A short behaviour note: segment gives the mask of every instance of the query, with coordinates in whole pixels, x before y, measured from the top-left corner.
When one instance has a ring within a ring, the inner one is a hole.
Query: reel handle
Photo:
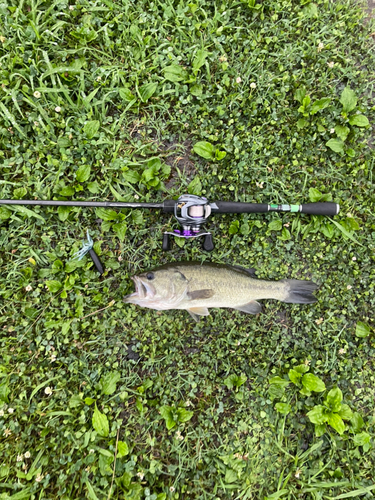
[[[214,245],[213,241],[212,234],[208,234],[204,236],[203,249],[208,252],[210,252],[214,249]]]

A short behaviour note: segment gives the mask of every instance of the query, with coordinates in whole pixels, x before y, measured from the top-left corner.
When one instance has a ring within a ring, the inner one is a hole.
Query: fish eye
[[[155,276],[154,277],[154,273],[150,272],[149,274],[148,272],[146,276],[148,280],[153,280]]]

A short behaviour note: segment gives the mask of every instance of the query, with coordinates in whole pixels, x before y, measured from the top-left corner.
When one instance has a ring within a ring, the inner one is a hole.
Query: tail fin
[[[288,280],[283,280],[289,288],[287,297],[282,302],[289,303],[296,303],[305,304],[317,302],[317,298],[312,293],[318,288],[317,284],[311,281],[293,280],[286,279]]]

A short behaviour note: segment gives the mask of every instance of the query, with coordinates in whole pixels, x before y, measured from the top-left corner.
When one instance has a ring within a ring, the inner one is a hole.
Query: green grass
[[[4,0],[1,4],[0,88],[0,198],[162,201],[189,191],[215,199],[255,202],[296,203],[331,199],[341,204],[341,213],[330,220],[293,214],[218,216],[208,222],[217,247],[211,255],[201,251],[199,243],[190,241],[166,254],[161,251],[162,232],[173,225],[173,219],[157,212],[124,212],[117,215],[89,209],[0,208],[0,328],[0,499],[144,499],[187,498],[222,499],[336,499],[374,496],[374,447],[374,253],[375,243],[372,129],[375,115],[372,97],[374,77],[373,26],[363,21],[363,10],[352,2],[237,2],[201,0],[197,2],[108,0],[75,3]],[[132,289],[131,274],[175,260],[206,260],[255,267],[259,277],[314,279],[320,286],[316,305],[288,305],[266,300],[263,314],[255,317],[231,310],[216,310],[196,325],[184,311],[156,312],[125,304],[121,298]],[[340,387],[344,401],[356,415],[340,434],[327,424],[318,437],[307,413],[324,402],[330,389]],[[311,372],[325,382],[326,391],[302,395],[292,382],[284,391],[268,381],[277,376],[288,381],[289,369],[308,363]],[[88,258],[75,265],[71,256],[79,249],[88,227],[107,271],[100,279]],[[192,147],[205,140],[227,155],[220,160],[200,158]],[[344,105],[343,89],[352,88],[351,105]],[[371,125],[358,126],[356,115],[366,115]]]

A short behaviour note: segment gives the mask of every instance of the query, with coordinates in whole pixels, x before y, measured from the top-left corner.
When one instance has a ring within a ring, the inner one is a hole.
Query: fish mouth
[[[135,292],[125,297],[124,300],[127,301],[132,298],[137,298],[142,300],[154,299],[156,292],[155,287],[150,283],[138,276],[134,276],[131,278],[134,282],[135,286]]]

